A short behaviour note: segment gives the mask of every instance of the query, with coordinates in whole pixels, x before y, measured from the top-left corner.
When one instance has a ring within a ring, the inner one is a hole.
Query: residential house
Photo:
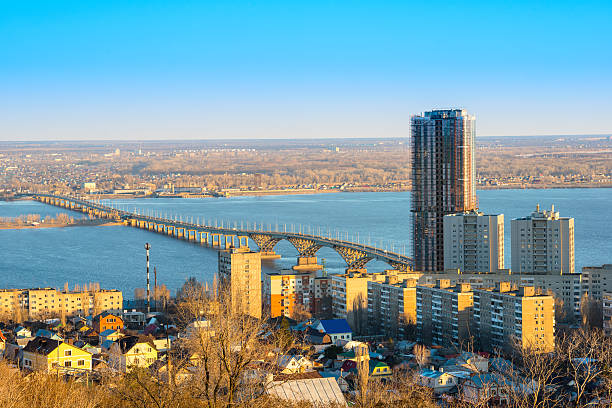
[[[92,323],[94,329],[97,333],[101,333],[105,331],[110,329],[119,331],[123,329],[123,320],[118,314],[114,314],[107,311],[95,316]]]
[[[462,399],[467,402],[472,404],[493,403],[496,405],[503,404],[508,402],[508,388],[513,384],[501,374],[493,373],[476,374],[469,378],[461,387],[462,393]]]
[[[157,360],[158,353],[151,339],[145,338],[141,338],[137,336],[126,336],[117,340],[111,345],[109,355],[109,366],[121,372],[127,372],[137,367],[148,367]]]
[[[56,333],[53,332],[49,330],[44,329],[40,329],[36,332],[35,337],[44,337],[55,340],[62,341],[63,341],[63,338]]]
[[[91,371],[92,367],[92,354],[86,351],[67,343],[56,340],[43,337],[37,337],[32,340],[24,347],[22,360],[24,368],[39,371],[56,371],[60,372],[75,371]]]
[[[330,336],[332,343],[336,344],[340,340],[347,342],[352,341],[352,331],[349,325],[345,319],[325,319],[323,320],[319,320],[314,323],[312,327],[316,330],[327,334]]]
[[[313,370],[313,362],[307,358],[301,355],[283,355],[279,358],[278,365],[282,370],[281,373],[284,374],[288,374],[301,373]]]
[[[392,371],[390,367],[385,363],[381,361],[377,360],[369,359],[369,373],[370,377],[377,378],[384,378],[392,376]]]
[[[17,338],[23,338],[32,337],[32,334],[30,330],[22,326],[17,326],[19,327],[15,328],[14,333]]]
[[[107,341],[111,341],[113,342],[125,336],[123,334],[116,330],[110,329],[106,329],[108,330],[105,330],[99,334],[99,344],[103,344]]]
[[[438,394],[447,392],[458,385],[458,379],[451,374],[444,371],[445,370],[422,369],[418,375],[418,383],[433,390],[434,393]]]

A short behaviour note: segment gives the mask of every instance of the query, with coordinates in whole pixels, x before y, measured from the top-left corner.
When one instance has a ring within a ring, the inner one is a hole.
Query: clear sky
[[[408,137],[410,115],[434,108],[464,107],[477,116],[477,135],[587,134],[612,132],[612,1],[602,1],[374,1],[264,1],[98,0],[62,1],[0,0],[0,140],[274,138],[323,137]]]

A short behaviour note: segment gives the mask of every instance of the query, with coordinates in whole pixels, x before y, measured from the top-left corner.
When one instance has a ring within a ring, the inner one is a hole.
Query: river
[[[147,231],[123,226],[102,226],[11,230],[0,230],[0,288],[53,286],[62,288],[66,281],[70,286],[97,281],[105,288],[123,289],[125,298],[131,298],[135,288],[145,286],[145,241],[151,244],[151,265],[157,267],[158,281],[175,291],[190,275],[204,281],[211,281],[217,269],[217,254],[215,250]],[[269,224],[273,227],[302,229],[311,228],[312,232],[326,231],[396,251],[409,253],[411,245],[410,218],[410,193],[353,193],[190,199],[145,199],[113,200],[113,205],[126,209],[177,217],[228,224],[252,222]],[[480,207],[484,213],[505,213],[506,267],[510,267],[510,219],[530,215],[537,204],[549,209],[553,203],[562,216],[575,217],[575,255],[577,272],[584,266],[612,263],[612,189],[552,189],[548,190],[487,190],[478,192]],[[67,211],[32,201],[0,202],[0,218],[32,213],[51,215]],[[281,241],[275,249],[284,258],[263,264],[265,270],[287,268],[294,264],[297,252],[287,241]],[[318,254],[330,272],[341,272],[346,265],[332,249],[322,248]],[[368,264],[368,270],[379,271],[387,267],[384,263],[372,262]],[[67,212],[75,216],[79,213]]]

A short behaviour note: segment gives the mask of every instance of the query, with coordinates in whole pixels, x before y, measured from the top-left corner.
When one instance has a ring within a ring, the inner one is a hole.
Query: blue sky
[[[148,1],[0,1],[0,140],[274,138],[315,137],[407,137],[409,115],[437,107],[464,107],[477,116],[477,135],[520,135],[612,133],[612,1],[418,1]]]

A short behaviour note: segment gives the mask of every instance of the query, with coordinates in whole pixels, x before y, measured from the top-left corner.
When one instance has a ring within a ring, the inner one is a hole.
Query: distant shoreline
[[[305,189],[285,190],[277,189],[254,191],[229,191],[227,197],[219,197],[198,195],[197,197],[185,195],[186,196],[156,196],[106,195],[95,196],[96,199],[107,199],[111,200],[124,199],[145,199],[168,198],[223,198],[253,196],[299,195],[365,192],[408,192],[412,190],[408,189],[392,188],[358,187],[342,189]],[[612,184],[541,184],[527,184],[523,185],[482,186],[478,186],[476,190],[540,190],[549,189],[608,188],[612,188]],[[15,201],[30,200],[30,197],[21,197],[17,198],[0,198],[0,201]]]
[[[30,229],[53,228],[78,227],[103,226],[111,226],[124,225],[120,222],[110,221],[97,219],[93,219],[88,222],[83,222],[71,224],[46,224],[42,223],[38,225],[26,225],[4,224],[0,224],[0,230],[9,230]]]

